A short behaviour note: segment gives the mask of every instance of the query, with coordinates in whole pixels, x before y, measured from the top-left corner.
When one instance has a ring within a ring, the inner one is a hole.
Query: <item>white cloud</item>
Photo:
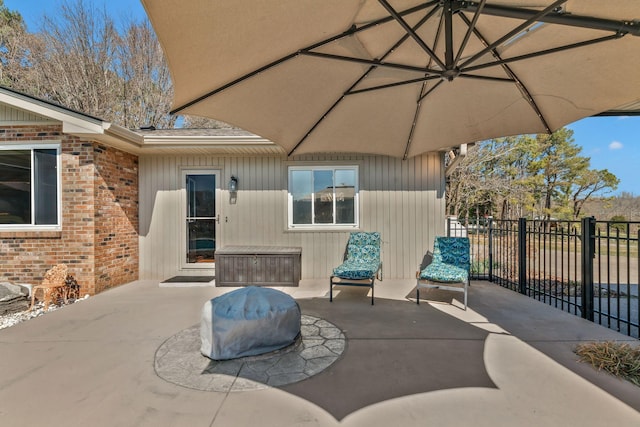
[[[613,141],[608,146],[610,150],[619,150],[623,148],[623,144],[621,142],[617,141]]]

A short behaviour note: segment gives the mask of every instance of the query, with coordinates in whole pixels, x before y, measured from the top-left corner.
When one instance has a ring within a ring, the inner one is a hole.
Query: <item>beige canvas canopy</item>
[[[318,152],[360,152],[406,157],[495,137],[529,133],[548,133],[581,118],[612,110],[635,110],[640,104],[640,0],[491,0],[469,1],[447,0],[224,0],[142,0],[168,59],[175,87],[174,112],[216,118],[275,141],[291,155]]]

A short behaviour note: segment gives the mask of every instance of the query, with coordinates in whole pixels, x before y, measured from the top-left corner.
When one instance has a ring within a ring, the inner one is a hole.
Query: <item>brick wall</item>
[[[13,126],[0,128],[0,142],[61,141],[62,157],[62,231],[36,231],[14,232],[0,231],[0,281],[9,281],[17,283],[39,283],[47,269],[58,263],[66,263],[81,286],[81,294],[94,294],[108,288],[138,279],[138,250],[137,239],[138,217],[138,169],[136,156],[89,141],[63,134],[59,125],[43,126]]]
[[[94,189],[95,199],[95,282],[96,292],[137,279],[138,273],[138,164],[137,157],[121,151],[101,145],[95,144],[93,148],[95,163]]]

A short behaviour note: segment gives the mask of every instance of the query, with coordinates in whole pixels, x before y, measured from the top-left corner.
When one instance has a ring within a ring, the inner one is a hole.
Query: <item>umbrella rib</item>
[[[409,150],[412,143],[418,118],[421,108],[422,102],[422,98],[419,98],[416,108],[412,124],[403,156],[403,160],[407,160]],[[422,84],[421,93],[423,92],[426,85],[426,82]]]
[[[429,95],[445,81],[443,80],[441,80],[437,83],[430,89],[420,97],[418,102],[420,102],[422,101]]]
[[[335,35],[297,51],[284,56],[242,76],[186,103],[170,111],[170,114],[175,114],[187,108],[240,83],[250,78],[298,56],[302,51],[306,51],[317,48],[338,40],[394,20],[394,17],[386,17],[371,22],[360,27],[354,25],[347,30],[339,34]],[[427,8],[438,3],[438,0],[432,0],[405,10],[398,13],[400,17],[411,14]]]
[[[478,20],[485,5],[486,0],[481,0],[481,1],[476,10],[474,16],[464,37],[455,59],[454,62],[454,67],[456,67],[459,62],[462,55],[465,49],[476,26]]]
[[[461,74],[457,76],[460,78],[464,78],[481,80],[492,81],[501,82],[516,83],[516,80],[515,80],[511,78],[507,78],[495,77],[478,75],[466,74]]]
[[[409,150],[411,145],[412,144],[418,117],[420,112],[423,100],[430,94],[439,86],[445,81],[441,80],[425,93],[419,97],[416,108],[415,112],[414,117],[405,149],[403,157],[405,161],[408,157]],[[421,88],[421,94],[426,86],[426,81]]]
[[[554,11],[555,13],[538,18],[539,22],[569,26],[573,27],[625,33],[630,33],[636,36],[640,36],[640,27],[637,20],[632,19],[626,20],[615,20],[600,18],[589,16],[576,15],[559,11]],[[527,19],[537,12],[531,9],[513,7],[497,5],[486,5],[483,9],[483,14],[493,16],[520,19]],[[473,11],[479,6],[474,2],[466,2],[461,8]]]
[[[319,125],[337,106],[347,95],[353,94],[352,90],[363,80],[365,79],[370,72],[377,68],[378,65],[371,65],[367,71],[350,86],[350,87],[320,118],[307,132],[299,142],[289,151],[288,156],[291,156],[294,151],[298,148]],[[408,39],[409,35],[405,34],[381,57],[382,60],[398,48],[403,43]],[[424,16],[414,27],[415,31],[425,23],[425,22],[431,18],[439,8],[437,4],[433,9]],[[435,76],[434,78],[439,78],[439,76]]]
[[[414,115],[403,156],[403,160],[406,160],[415,135],[415,130],[417,126],[417,121],[421,110],[422,102],[426,97],[429,94],[435,90],[444,80],[441,80],[425,93],[425,90],[427,86],[427,82],[425,80],[421,86]],[[441,33],[442,27],[444,25],[451,29],[452,22],[451,21],[451,14],[442,13],[434,39],[433,46],[434,50],[438,44]],[[449,1],[445,6],[451,10],[451,4]],[[426,65],[429,66],[431,63],[431,58]],[[451,34],[446,34],[445,37],[446,37]]]
[[[312,52],[308,50],[301,51],[300,54],[304,55],[321,57],[329,59],[338,60],[361,63],[370,65],[373,67],[385,67],[396,68],[411,71],[423,72],[440,76],[443,72],[439,70],[432,70],[419,67],[415,67],[403,64],[383,62],[386,57],[394,51],[410,37],[408,33],[403,36],[379,59],[370,60],[370,59],[350,57],[318,52]],[[418,29],[438,11],[441,6],[437,5],[426,14],[412,29],[414,32]]]
[[[519,89],[538,117],[548,134],[552,133],[551,129],[547,121],[543,115],[540,109],[527,88],[508,65],[509,64],[501,64],[502,67],[507,74],[512,78],[514,83]],[[481,34],[477,28],[474,28],[474,33],[483,44],[488,45],[489,44],[485,37]],[[501,61],[502,59],[496,49],[494,48],[490,51],[494,57]],[[469,26],[470,22],[464,14],[459,14],[462,20]]]
[[[385,62],[381,60],[361,58],[339,55],[309,51],[300,51],[300,55],[311,56],[334,60],[352,62],[378,67],[394,68],[403,70],[430,74],[439,76],[442,75],[442,71],[438,70],[425,69],[420,67],[397,63]]]
[[[290,157],[298,148],[308,137],[320,124],[339,104],[345,97],[348,92],[354,87],[358,84],[367,76],[369,72],[376,68],[373,66],[358,79],[351,86],[343,95],[338,98],[335,102],[316,122],[305,134],[295,146],[289,151],[288,156]]]
[[[435,75],[412,79],[394,83],[361,89],[357,90],[353,90],[353,85],[344,95],[352,95],[365,92],[382,89],[425,81],[440,78],[442,73],[440,71],[430,70],[421,70]],[[380,58],[383,60],[398,48],[410,37],[409,34],[405,34]],[[413,27],[414,31],[419,28],[436,13],[440,6],[436,6],[428,13]],[[374,66],[366,72],[367,74],[375,68],[377,68]],[[357,83],[358,83],[363,79],[359,79]]]
[[[440,60],[432,49],[428,47],[424,41],[417,34],[402,17],[386,0],[378,0],[379,2],[390,14],[417,43],[436,63],[441,69],[445,70],[446,68],[445,64]]]
[[[427,81],[442,78],[437,75],[435,76],[427,76],[419,78],[407,80],[402,81],[383,85],[369,87],[361,89],[348,91],[345,95],[347,96],[352,95],[373,91],[385,89],[399,86]]]
[[[461,64],[461,68],[468,64],[472,63],[486,54],[494,50],[505,42],[525,29],[538,20],[551,12],[560,5],[566,2],[568,0],[556,0],[556,1],[541,11],[533,15],[515,28],[497,40],[492,43],[488,44],[485,48],[468,59]]]
[[[469,67],[460,71],[462,72],[467,72],[480,70],[519,61],[555,53],[599,43],[624,37],[625,34],[621,33],[618,33],[606,36],[562,46],[548,49],[504,59],[501,60]]]

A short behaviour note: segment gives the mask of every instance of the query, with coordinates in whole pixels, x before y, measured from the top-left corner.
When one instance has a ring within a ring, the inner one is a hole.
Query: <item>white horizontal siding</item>
[[[382,156],[354,155],[312,155],[296,157],[292,162],[282,157],[142,156],[140,160],[140,276],[144,279],[162,279],[187,272],[180,271],[182,214],[180,202],[181,168],[211,168],[221,170],[221,189],[219,202],[220,223],[216,246],[239,245],[277,245],[302,247],[302,278],[328,278],[332,269],[340,263],[348,236],[348,231],[287,231],[287,166],[301,162],[310,162],[317,164],[344,162],[360,165],[360,228],[364,231],[376,231],[381,232],[384,276],[388,278],[415,278],[415,269],[427,249],[432,247],[433,237],[444,232],[444,172],[442,154],[434,153],[416,157],[405,161]],[[236,203],[231,205],[226,187],[232,174],[240,179]]]

